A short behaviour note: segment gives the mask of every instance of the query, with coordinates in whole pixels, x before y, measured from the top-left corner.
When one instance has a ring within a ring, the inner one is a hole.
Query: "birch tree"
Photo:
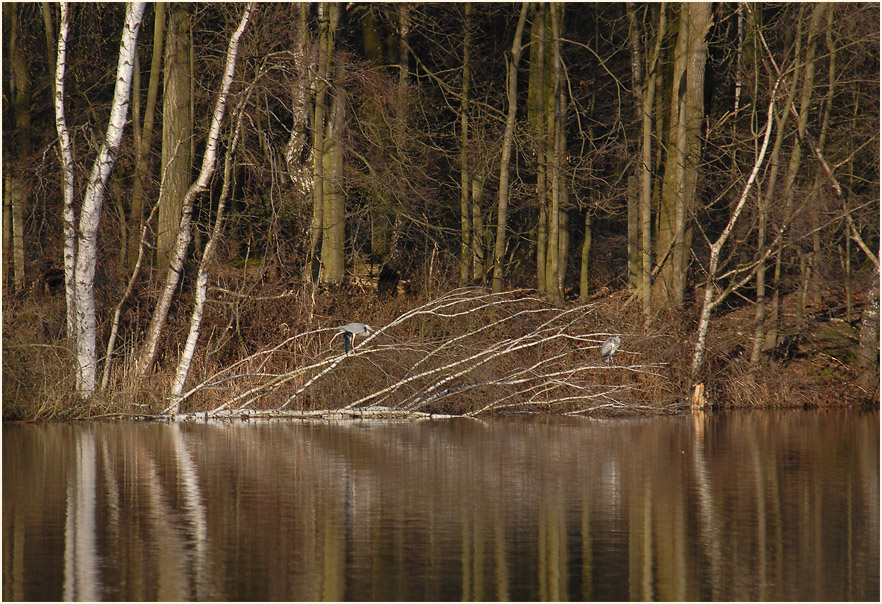
[[[69,31],[69,7],[63,3],[56,69],[56,122],[63,168],[65,235],[65,277],[68,305],[73,301],[74,312],[69,307],[67,317],[73,324],[68,326],[68,333],[73,335],[77,368],[76,389],[78,395],[86,399],[95,393],[96,385],[97,357],[96,349],[97,325],[94,290],[97,259],[97,238],[106,184],[114,165],[116,155],[120,145],[128,112],[133,73],[136,44],[145,7],[145,3],[132,3],[127,6],[116,74],[116,81],[109,120],[104,140],[94,161],[83,198],[76,230],[74,232],[73,181],[73,153],[64,112],[64,84],[67,42]]]
[[[711,312],[723,301],[731,290],[727,289],[723,294],[715,298],[717,271],[719,264],[721,250],[726,243],[741,214],[748,199],[751,189],[764,160],[771,133],[774,114],[775,98],[778,87],[777,82],[772,92],[766,118],[766,125],[762,143],[758,153],[753,167],[738,201],[725,228],[718,238],[710,246],[710,256],[702,307],[699,319],[696,341],[691,368],[693,379],[697,377],[702,366],[704,359],[706,344],[706,337],[709,326]]]
[[[231,36],[226,53],[226,57],[221,86],[213,111],[202,164],[198,178],[188,189],[183,202],[183,210],[173,254],[166,276],[165,283],[149,326],[147,336],[136,366],[136,375],[140,377],[145,375],[155,361],[160,335],[165,323],[174,293],[178,285],[187,249],[190,243],[193,206],[196,197],[206,189],[215,169],[221,128],[223,121],[228,97],[234,75],[239,43],[256,4],[252,3],[246,6],[238,26]]]
[[[227,204],[230,194],[233,163],[237,148],[242,126],[242,103],[239,108],[233,135],[225,156],[223,182],[214,225],[209,239],[203,251],[197,275],[194,300],[188,336],[177,367],[171,390],[172,406],[170,410],[175,413],[180,411],[181,397],[200,335],[204,309],[208,294],[209,268],[214,256],[222,230]]]
[[[54,83],[54,108],[59,147],[59,157],[62,170],[62,193],[63,203],[62,216],[63,238],[63,262],[65,277],[66,315],[66,327],[67,337],[74,341],[76,336],[75,292],[76,242],[74,194],[74,166],[73,149],[66,118],[64,102],[65,92],[65,75],[67,63],[67,46],[69,31],[69,5],[62,2]]]

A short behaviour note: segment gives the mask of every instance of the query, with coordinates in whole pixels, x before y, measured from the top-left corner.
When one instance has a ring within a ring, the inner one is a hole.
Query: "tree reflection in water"
[[[5,599],[228,600],[877,600],[879,595],[879,413],[836,411],[743,412],[702,416],[634,419],[539,418],[410,422],[117,423],[73,425],[3,426],[3,594]]]

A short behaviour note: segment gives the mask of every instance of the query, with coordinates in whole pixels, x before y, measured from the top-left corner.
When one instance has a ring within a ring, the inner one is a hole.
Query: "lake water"
[[[3,600],[879,600],[879,414],[854,410],[821,411],[735,412],[702,416],[607,419],[542,417],[474,420],[190,423],[122,422],[3,426]]]

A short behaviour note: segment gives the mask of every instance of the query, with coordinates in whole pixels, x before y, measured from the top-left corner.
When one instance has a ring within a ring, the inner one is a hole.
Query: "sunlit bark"
[[[74,161],[72,144],[66,118],[64,101],[65,97],[65,78],[67,62],[67,44],[69,32],[69,5],[62,2],[54,85],[54,109],[62,176],[62,193],[63,261],[65,277],[66,315],[66,333],[69,338],[76,338],[78,334],[75,311],[75,286],[76,242],[74,196]]]
[[[702,308],[699,319],[696,342],[692,362],[692,373],[693,379],[697,378],[703,364],[706,346],[706,337],[709,326],[710,315],[713,310],[726,296],[715,297],[715,282],[721,251],[737,222],[745,205],[754,182],[763,163],[771,134],[774,111],[774,100],[778,87],[777,83],[770,94],[771,98],[767,114],[764,137],[752,170],[748,178],[737,204],[732,213],[726,226],[720,236],[710,247],[710,256]]]
[[[656,282],[660,304],[669,307],[682,306],[685,292],[687,263],[689,259],[686,220],[694,206],[699,167],[702,123],[704,115],[704,75],[707,52],[706,35],[712,23],[710,3],[683,3],[681,7],[673,76],[671,83],[671,115],[669,148],[665,168],[665,178],[661,196],[658,236],[656,240],[658,261],[664,264]],[[671,253],[667,260],[662,260],[670,247]]]
[[[214,223],[210,237],[202,253],[196,281],[193,309],[191,313],[190,326],[187,339],[180,357],[172,385],[170,394],[172,405],[167,411],[174,413],[180,413],[181,397],[195,352],[201,329],[205,305],[208,295],[209,270],[222,232],[227,204],[231,191],[233,166],[233,162],[238,146],[242,123],[241,107],[236,120],[233,137],[225,154],[223,184]]]
[[[26,58],[22,44],[22,35],[19,19],[19,3],[7,3],[3,5],[4,27],[7,28],[9,57],[11,64],[12,111],[14,122],[13,138],[15,153],[19,158],[28,158],[32,152],[31,133],[31,79]],[[12,240],[13,282],[15,291],[22,292],[26,286],[25,222],[26,206],[29,195],[29,181],[25,175],[17,170],[5,169],[4,185],[6,189],[4,193],[4,201],[10,207]],[[7,256],[3,262],[8,262]]]
[[[344,193],[342,184],[343,174],[343,153],[342,136],[345,114],[345,93],[338,85],[333,96],[327,121],[324,139],[323,202],[322,265],[321,282],[331,284],[341,284],[344,278],[345,226],[345,216]],[[336,82],[341,82],[343,78],[342,66],[337,66]]]
[[[547,140],[546,129],[547,104],[546,85],[546,53],[545,46],[547,23],[547,4],[543,2],[539,7],[532,25],[528,105],[528,119],[534,139],[536,166],[536,191],[538,211],[536,254],[537,276],[537,288],[540,293],[546,293],[546,274],[548,230],[547,169],[546,158]]]
[[[93,164],[84,195],[76,232],[73,228],[74,217],[73,198],[73,155],[64,112],[64,81],[66,61],[66,47],[69,28],[69,8],[62,5],[62,23],[59,34],[59,48],[56,69],[56,122],[63,168],[64,188],[64,217],[70,225],[65,227],[65,254],[66,284],[73,301],[74,312],[68,311],[68,319],[73,321],[73,327],[68,326],[68,333],[74,336],[77,367],[76,391],[83,399],[91,396],[96,388],[97,355],[96,350],[97,326],[94,292],[97,257],[97,237],[106,184],[112,170],[121,141],[129,106],[136,43],[145,6],[142,2],[128,5],[116,72],[116,82],[109,120],[103,143]]]
[[[173,296],[179,282],[184,259],[190,242],[193,204],[196,197],[206,189],[215,170],[219,139],[229,93],[232,84],[238,52],[239,43],[256,4],[252,3],[246,6],[236,30],[231,35],[225,58],[225,66],[220,90],[214,106],[201,169],[197,180],[189,187],[184,200],[183,213],[180,223],[174,253],[157,306],[152,316],[146,339],[136,366],[136,375],[143,376],[151,368],[156,357],[160,335],[166,320]]]
[[[150,150],[152,145],[155,113],[158,97],[160,77],[162,72],[161,65],[166,7],[166,2],[155,3],[153,46],[147,96],[142,120],[139,110],[140,102],[140,85],[136,85],[133,97],[133,131],[135,135],[135,155],[134,178],[132,185],[131,209],[129,219],[129,244],[127,252],[127,265],[130,270],[134,267],[140,252],[139,239],[136,235],[140,233],[143,224],[145,197],[144,184],[148,176]],[[136,64],[136,78],[140,72],[140,65]]]
[[[313,214],[309,249],[307,256],[306,275],[314,280],[316,276],[313,264],[323,232],[324,218],[324,198],[325,160],[326,146],[325,141],[326,99],[329,87],[328,82],[338,15],[336,3],[320,3],[318,7],[319,13],[319,51],[317,82],[318,88],[315,99],[313,134],[314,163],[313,168]]]
[[[178,228],[184,208],[184,198],[191,181],[192,159],[190,151],[193,132],[190,108],[191,103],[190,90],[191,75],[189,62],[190,48],[190,20],[189,9],[183,5],[176,5],[170,12],[166,38],[163,93],[162,128],[162,189],[160,193],[160,205],[157,228],[157,269],[161,275],[169,267],[174,251]]]
[[[510,164],[517,108],[517,70],[522,48],[522,36],[527,14],[529,7],[529,3],[522,3],[520,14],[512,45],[511,56],[508,63],[506,89],[507,93],[507,112],[500,165],[497,224],[494,253],[494,265],[492,287],[494,292],[502,291],[508,211]]]
[[[546,254],[546,293],[551,301],[558,304],[562,302],[560,255],[561,225],[561,194],[563,157],[565,150],[563,127],[563,109],[562,70],[560,52],[560,34],[563,8],[557,3],[551,3],[549,7],[552,33],[552,82],[551,93],[553,97],[552,105],[553,109],[549,116],[549,131],[553,141],[549,151],[551,160],[547,177],[551,185],[551,204],[548,216],[548,250]]]
[[[800,170],[802,155],[802,144],[807,128],[814,84],[816,45],[820,21],[826,10],[824,3],[818,3],[814,8],[807,33],[802,86],[800,96],[800,106],[797,118],[797,128],[798,140],[794,142],[784,183],[783,200],[783,217],[780,231],[789,231],[793,217],[793,205],[795,193],[794,183]],[[781,280],[784,257],[784,248],[780,247],[776,252],[772,301],[767,324],[767,341],[772,348],[777,342],[780,335],[780,314]]]
[[[313,54],[309,52],[309,41],[308,20],[310,3],[301,1],[298,5],[298,27],[297,44],[294,49],[295,55],[295,65],[298,76],[291,92],[291,116],[293,122],[288,142],[285,147],[285,158],[288,176],[293,187],[299,195],[306,196],[310,193],[312,180],[311,171],[314,150],[309,141],[309,94],[314,86],[315,68]]]
[[[473,258],[471,248],[472,228],[470,216],[470,203],[471,181],[469,166],[469,150],[468,146],[470,70],[469,57],[471,42],[471,15],[474,6],[470,3],[465,4],[462,81],[462,93],[460,107],[460,137],[461,141],[460,160],[460,286],[465,286],[468,282],[470,265]]]

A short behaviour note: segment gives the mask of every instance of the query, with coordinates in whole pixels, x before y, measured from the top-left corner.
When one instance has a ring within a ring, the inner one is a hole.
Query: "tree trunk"
[[[460,220],[461,226],[460,241],[460,276],[459,281],[461,288],[468,283],[470,271],[470,265],[473,260],[471,239],[473,235],[470,217],[470,201],[471,179],[469,167],[469,151],[468,147],[470,70],[469,57],[471,41],[471,35],[470,28],[471,24],[472,4],[467,2],[465,6],[463,53],[462,91],[460,107],[461,148],[460,153]]]
[[[563,295],[566,290],[566,277],[568,269],[570,242],[568,203],[569,196],[565,180],[562,178],[560,193],[561,203],[561,210],[559,220],[558,253],[558,287],[561,293],[561,303],[563,300]]]
[[[172,406],[166,410],[176,414],[180,412],[183,391],[201,331],[201,323],[207,298],[210,265],[222,230],[227,201],[230,195],[233,167],[233,159],[236,153],[240,134],[242,113],[240,108],[234,129],[233,137],[225,156],[223,183],[212,233],[203,251],[197,275],[194,302],[188,336],[177,367],[171,389]]]
[[[657,80],[661,49],[661,44],[666,26],[666,13],[664,3],[659,7],[659,23],[652,58],[649,63],[642,92],[642,132],[640,182],[640,215],[642,255],[641,265],[642,269],[641,282],[643,309],[646,326],[648,329],[652,313],[652,217],[651,213],[653,168],[652,163],[652,109],[655,102]]]
[[[343,150],[341,140],[345,114],[345,102],[343,90],[338,85],[332,100],[329,118],[327,122],[324,149],[324,159],[323,182],[324,186],[323,201],[322,267],[321,282],[328,284],[338,285],[343,282],[345,265],[345,205],[342,185],[343,171]],[[336,81],[342,82],[343,76],[342,67],[338,65]]]
[[[69,29],[69,5],[62,2],[54,85],[54,108],[59,148],[59,154],[62,171],[62,192],[63,260],[65,276],[66,330],[68,338],[73,339],[74,346],[77,336],[75,306],[75,286],[76,242],[74,196],[74,184],[75,180],[73,150],[65,113],[64,101],[66,62],[66,52]]]
[[[641,240],[642,236],[640,207],[641,193],[639,178],[643,171],[640,162],[635,162],[635,170],[634,175],[628,179],[627,196],[627,220],[628,242],[627,256],[628,260],[628,287],[632,290],[640,290],[643,272],[642,267],[643,255],[642,250],[645,246]],[[643,90],[643,82],[642,65],[644,61],[644,52],[641,43],[640,31],[638,27],[637,8],[630,1],[627,5],[631,59],[631,86],[635,112],[638,124],[642,122],[643,106],[642,98]]]
[[[19,20],[19,3],[8,3],[3,6],[4,24],[8,29],[8,48],[11,59],[11,90],[13,98],[12,108],[14,121],[14,130],[12,139],[15,144],[15,155],[21,160],[28,160],[32,152],[31,133],[31,79],[27,62],[21,42],[21,30]],[[29,193],[28,180],[19,166],[6,173],[4,180],[7,188],[4,196],[8,201],[11,212],[12,239],[13,279],[14,290],[21,293],[26,287],[25,224],[26,206]]]
[[[136,375],[141,378],[152,366],[156,357],[160,335],[168,314],[172,298],[179,282],[183,261],[190,242],[192,209],[195,198],[206,189],[216,167],[217,149],[230,88],[232,84],[240,39],[254,9],[255,3],[250,3],[245,10],[237,28],[231,36],[226,53],[224,70],[219,94],[213,111],[202,164],[198,178],[189,188],[184,198],[183,212],[180,223],[173,255],[167,272],[164,286],[152,317],[144,345],[136,366]]]
[[[498,198],[498,210],[496,236],[494,252],[494,265],[492,287],[493,292],[502,292],[503,284],[503,276],[506,241],[507,219],[509,192],[509,177],[511,153],[517,109],[517,70],[522,48],[521,44],[523,31],[527,13],[529,8],[529,3],[522,3],[519,19],[515,33],[507,73],[507,98],[508,108],[502,146],[502,155],[500,163],[500,172]]]
[[[323,232],[324,216],[324,175],[326,146],[325,139],[326,101],[337,19],[337,3],[320,3],[318,7],[319,13],[319,56],[317,82],[318,90],[316,94],[313,127],[314,166],[313,171],[313,215],[309,250],[307,257],[306,274],[316,281],[322,270],[317,273],[314,267],[316,251]]]
[[[643,256],[641,250],[642,246],[641,237],[642,233],[640,219],[640,188],[638,179],[632,175],[628,180],[626,189],[627,193],[627,268],[628,277],[627,286],[630,291],[639,291],[642,277],[641,261]]]
[[[693,380],[697,380],[704,361],[706,345],[706,337],[709,326],[711,311],[725,299],[726,293],[714,299],[716,286],[715,282],[719,263],[720,252],[731,234],[747,201],[749,193],[763,163],[770,138],[774,113],[774,101],[778,86],[776,84],[770,96],[771,100],[768,107],[764,137],[752,170],[748,178],[738,202],[732,213],[726,226],[718,238],[710,247],[710,256],[702,308],[700,313],[691,371]]]
[[[547,169],[546,158],[547,143],[546,126],[547,117],[546,80],[546,57],[545,44],[547,24],[546,13],[547,5],[543,1],[540,5],[531,30],[531,58],[529,80],[528,107],[528,119],[534,139],[536,163],[538,216],[536,254],[537,274],[537,288],[540,294],[546,293],[546,274],[548,231]]]
[[[47,52],[46,56],[48,69],[50,78],[50,81],[54,82],[55,74],[56,50],[57,39],[55,34],[53,10],[50,2],[41,2],[41,9],[44,25],[44,34]]]
[[[25,248],[24,228],[25,206],[28,194],[28,188],[24,179],[11,170],[6,179],[7,192],[6,192],[11,210],[13,272],[14,274],[13,284],[15,292],[22,292],[26,289]]]
[[[135,163],[132,187],[131,210],[129,220],[129,244],[127,252],[127,265],[130,269],[134,267],[140,252],[139,237],[143,224],[145,199],[144,184],[147,180],[150,164],[149,160],[153,137],[155,111],[157,103],[163,44],[166,4],[162,2],[155,4],[153,47],[146,104],[144,110],[143,121],[139,127],[141,117],[138,110],[140,94],[140,85],[135,86],[133,97],[133,130],[135,134]],[[136,76],[140,71],[140,66],[136,64]]]
[[[308,197],[311,191],[313,158],[315,150],[309,145],[309,91],[313,88],[316,69],[308,51],[309,45],[308,17],[310,3],[300,2],[298,6],[298,42],[295,48],[295,62],[298,76],[292,91],[292,126],[288,142],[285,148],[285,158],[288,176],[297,194],[304,198]]]
[[[472,177],[471,188],[471,219],[472,225],[471,232],[472,254],[472,277],[474,282],[478,284],[484,284],[486,278],[485,255],[485,231],[484,227],[482,203],[484,187],[483,175]]]
[[[564,210],[562,204],[562,189],[565,185],[563,174],[563,166],[566,149],[564,127],[564,100],[562,62],[560,52],[560,44],[563,16],[563,7],[557,3],[552,3],[549,7],[552,35],[552,86],[550,92],[553,100],[550,105],[553,109],[549,115],[548,130],[551,140],[548,150],[550,161],[546,179],[551,182],[551,205],[548,215],[548,248],[546,254],[546,294],[553,303],[560,304],[563,300],[562,288],[561,245],[561,214]]]
[[[880,276],[877,264],[876,269],[872,277],[872,285],[863,312],[861,322],[858,358],[859,376],[859,382],[867,394],[868,402],[879,403],[879,318],[880,292],[879,286]]]
[[[4,177],[2,228],[3,226],[2,237],[3,246],[2,249],[2,282],[5,288],[10,288],[12,268],[10,260],[12,253],[12,232],[11,227],[12,223],[11,212],[10,187],[10,181],[8,172]]]
[[[669,307],[680,307],[684,300],[688,254],[686,231],[686,216],[693,210],[698,175],[701,145],[701,129],[704,112],[703,89],[707,48],[705,37],[712,23],[709,3],[683,3],[681,8],[671,95],[670,147],[667,155],[665,179],[659,213],[659,230],[656,243],[659,258],[663,257],[670,246],[673,251],[659,273],[657,283],[660,303]]]
[[[588,287],[589,265],[590,252],[592,240],[592,220],[590,209],[585,211],[584,225],[585,227],[585,233],[581,250],[580,279],[580,301],[586,303],[589,295]]]
[[[175,5],[170,12],[166,39],[162,123],[162,182],[157,230],[157,269],[160,275],[168,269],[174,252],[178,226],[182,218],[185,194],[191,181],[192,159],[190,151],[193,126],[190,115],[190,82],[191,78],[189,58],[189,10],[183,5]]]
[[[74,336],[77,366],[76,390],[79,396],[86,398],[95,393],[97,362],[96,346],[97,328],[94,287],[97,258],[97,236],[106,185],[120,145],[129,107],[136,44],[145,4],[135,3],[127,6],[116,74],[116,81],[109,120],[103,143],[93,164],[84,195],[77,230],[73,230],[73,154],[64,112],[64,80],[66,64],[66,49],[69,26],[69,8],[62,4],[62,22],[59,34],[59,46],[56,70],[56,122],[58,130],[64,182],[65,252],[66,286],[73,301],[74,313],[68,312],[68,318],[73,321],[73,326],[68,325],[68,333]]]
[[[792,218],[792,209],[795,192],[794,184],[801,165],[802,144],[806,130],[814,83],[815,61],[815,39],[821,18],[826,10],[824,3],[819,3],[814,7],[806,38],[806,46],[803,77],[797,126],[797,139],[794,143],[784,183],[783,202],[783,220],[780,230],[783,232],[789,229]],[[768,344],[773,347],[777,344],[780,328],[780,305],[782,264],[784,260],[784,248],[782,244],[776,253],[772,304],[769,319],[770,326],[766,337]]]

